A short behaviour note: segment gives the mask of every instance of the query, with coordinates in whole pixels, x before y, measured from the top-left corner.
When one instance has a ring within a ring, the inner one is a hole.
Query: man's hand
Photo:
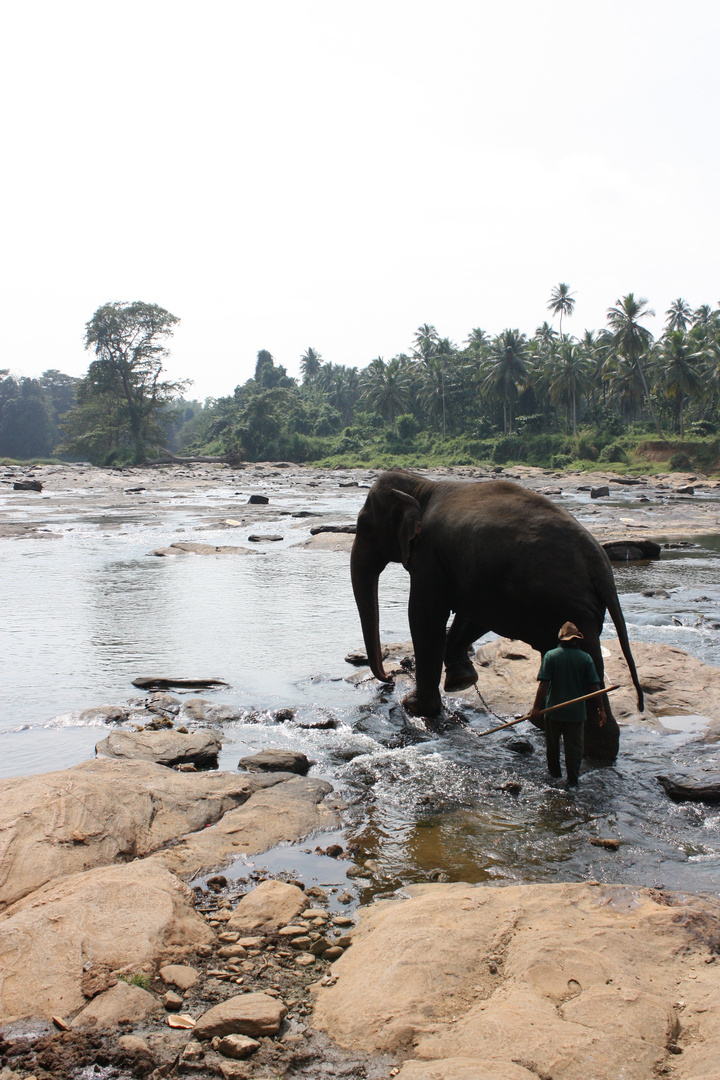
[[[601,728],[605,726],[607,719],[606,712],[603,705],[598,706],[598,721]]]

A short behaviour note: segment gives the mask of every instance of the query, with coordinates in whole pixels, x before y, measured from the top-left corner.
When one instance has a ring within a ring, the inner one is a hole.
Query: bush
[[[525,441],[513,436],[508,436],[498,440],[493,453],[493,461],[497,464],[504,464],[511,460],[516,460],[523,461],[527,459],[528,453],[528,447]]]
[[[551,457],[550,465],[552,469],[563,469],[571,465],[574,457],[570,454],[556,454]]]
[[[669,461],[669,470],[673,472],[680,472],[692,470],[693,466],[691,461],[687,454],[682,452],[676,452],[671,457]]]
[[[589,442],[586,438],[579,437],[577,440],[577,456],[581,459],[593,461],[597,461],[599,457],[599,452],[597,447]]]
[[[603,448],[599,455],[599,461],[607,463],[615,463],[613,462],[627,463],[628,459],[627,454],[623,447],[617,443],[611,443]]]
[[[399,437],[403,440],[410,440],[419,432],[420,428],[418,421],[412,414],[403,414],[397,417],[396,426]]]

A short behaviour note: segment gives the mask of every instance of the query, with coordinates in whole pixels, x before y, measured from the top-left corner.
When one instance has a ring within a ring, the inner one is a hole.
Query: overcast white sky
[[[361,366],[408,349],[415,327],[426,321],[458,343],[477,325],[495,333],[510,325],[530,333],[544,320],[551,287],[564,280],[576,291],[576,315],[563,325],[572,333],[604,325],[606,308],[628,290],[648,298],[659,313],[652,329],[657,334],[670,301],[681,294],[694,306],[720,300],[718,136],[720,7],[715,0],[574,0],[355,0],[204,0],[51,0],[5,1],[0,8],[1,196],[0,367],[33,376],[52,366],[80,376],[92,357],[83,350],[84,323],[109,299],[158,302],[182,320],[173,339],[169,375],[195,379],[189,396],[224,395],[252,375],[257,349],[267,348],[293,375],[308,344],[334,362]]]

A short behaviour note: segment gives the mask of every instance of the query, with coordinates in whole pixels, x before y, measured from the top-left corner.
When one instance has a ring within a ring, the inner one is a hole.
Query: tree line
[[[48,370],[39,380],[15,379],[6,371],[0,387],[0,454],[17,457],[43,456],[51,451],[100,463],[151,458],[165,448],[223,454],[234,460],[290,459],[303,462],[347,454],[367,461],[376,453],[400,454],[453,452],[471,459],[486,456],[503,441],[511,458],[519,438],[549,435],[574,439],[571,456],[597,458],[605,445],[625,432],[655,432],[658,438],[709,435],[718,431],[720,395],[720,306],[695,308],[679,297],[668,307],[662,332],[655,340],[646,323],[652,312],[647,301],[629,292],[608,309],[605,327],[576,336],[566,331],[575,307],[575,295],[565,282],[553,288],[547,304],[550,318],[529,335],[510,327],[494,335],[476,326],[459,345],[426,323],[417,328],[407,351],[388,359],[378,355],[363,368],[328,361],[312,346],[300,358],[300,379],[292,378],[267,349],[259,350],[253,376],[227,396],[200,403],[183,399],[189,383],[164,378],[164,362],[177,317],[159,306],[140,302],[103,304],[86,325],[85,346],[95,354],[82,380]]]

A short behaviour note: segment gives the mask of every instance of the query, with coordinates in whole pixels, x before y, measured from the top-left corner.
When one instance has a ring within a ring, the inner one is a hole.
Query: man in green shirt
[[[544,655],[538,676],[539,686],[530,719],[538,720],[540,710],[584,695],[602,687],[592,659],[580,646],[584,636],[572,622],[565,622],[558,635],[559,645]],[[560,753],[560,739],[564,742],[565,760],[568,786],[577,786],[583,754],[584,740],[585,702],[580,702],[546,715],[544,720],[548,769],[552,777],[561,778]],[[604,726],[607,717],[602,702],[598,708],[599,726]]]

